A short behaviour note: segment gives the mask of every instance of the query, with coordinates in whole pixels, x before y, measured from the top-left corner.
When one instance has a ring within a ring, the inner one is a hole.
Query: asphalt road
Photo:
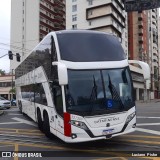
[[[0,152],[1,156],[3,151],[3,158],[1,157],[0,160],[32,160],[38,159],[42,160],[65,159],[78,159],[82,159],[106,160],[110,159],[117,160],[121,159],[124,160],[131,159],[135,160],[140,159],[150,159],[159,160],[160,157],[156,157],[156,152],[157,154],[160,149],[160,102],[153,102],[149,103],[137,103],[137,127],[136,132],[130,134],[117,137],[107,140],[75,144],[67,144],[63,142],[59,139],[55,137],[51,140],[45,137],[43,133],[39,131],[36,124],[31,119],[26,116],[22,115],[16,107],[4,111],[4,114],[0,116]],[[18,158],[15,154],[12,154],[16,157],[10,158],[10,152],[18,151],[21,155],[20,154]],[[39,157],[35,158],[30,158],[34,155],[31,153],[35,153]],[[136,156],[137,153],[142,154],[141,158]],[[151,153],[148,157],[144,155]],[[154,157],[151,156],[152,153]]]

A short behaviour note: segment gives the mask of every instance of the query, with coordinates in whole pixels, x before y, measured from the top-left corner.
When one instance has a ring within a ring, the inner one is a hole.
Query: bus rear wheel
[[[20,113],[22,113],[22,105],[21,101],[18,101],[18,105]]]
[[[44,132],[46,136],[47,137],[51,139],[52,137],[52,133],[51,135],[50,129],[49,118],[47,113],[45,113],[44,116],[43,129]]]
[[[43,123],[40,111],[38,109],[37,114],[37,116],[38,126],[41,132],[42,131],[43,133]]]

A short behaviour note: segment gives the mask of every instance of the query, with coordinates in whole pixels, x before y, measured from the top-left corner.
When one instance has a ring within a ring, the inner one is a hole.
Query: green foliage
[[[14,89],[10,89],[9,93],[11,93],[15,94],[16,92],[16,88],[12,88]]]
[[[5,75],[6,74],[4,70],[0,69],[0,75]]]

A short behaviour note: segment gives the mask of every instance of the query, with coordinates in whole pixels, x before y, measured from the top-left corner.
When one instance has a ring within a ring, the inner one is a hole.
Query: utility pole
[[[15,69],[12,69],[12,89],[11,100],[13,99],[13,70]]]

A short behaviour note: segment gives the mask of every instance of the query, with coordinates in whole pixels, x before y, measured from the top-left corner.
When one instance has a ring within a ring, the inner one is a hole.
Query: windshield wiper
[[[112,99],[119,102],[121,106],[121,108],[124,108],[124,104],[123,104],[121,99],[118,93],[117,92],[117,91],[115,87],[112,83],[110,77],[110,76],[108,73],[109,83],[108,87],[110,90],[110,92],[112,96]]]

